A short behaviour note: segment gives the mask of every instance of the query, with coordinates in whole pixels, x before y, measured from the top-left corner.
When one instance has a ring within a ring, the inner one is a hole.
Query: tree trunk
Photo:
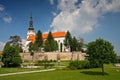
[[[104,77],[104,64],[102,62],[102,74]]]

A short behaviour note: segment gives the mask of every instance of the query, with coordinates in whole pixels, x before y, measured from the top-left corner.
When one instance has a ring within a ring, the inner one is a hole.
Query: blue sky
[[[22,38],[26,39],[26,36],[27,30],[29,26],[29,18],[32,11],[33,21],[33,23],[36,33],[39,28],[42,32],[55,31],[64,31],[69,30],[72,34],[73,35],[84,38],[84,42],[87,43],[95,40],[98,38],[102,38],[109,41],[114,45],[116,53],[120,55],[120,36],[119,38],[120,30],[120,0],[0,0],[0,44],[0,48],[1,50],[4,44],[4,43],[8,41],[10,36],[14,35],[18,35]]]

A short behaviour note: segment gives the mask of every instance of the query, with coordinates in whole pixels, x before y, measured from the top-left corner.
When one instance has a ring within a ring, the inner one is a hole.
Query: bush
[[[4,66],[2,67],[20,67],[20,65],[22,62],[22,60],[19,54],[19,52],[17,48],[12,46],[9,46],[5,48],[3,52],[2,59],[3,64],[4,62]]]
[[[69,64],[69,68],[72,69],[83,69],[90,68],[90,64],[88,60],[83,60],[81,61],[71,61]]]
[[[49,67],[53,67],[54,65],[51,60],[47,61],[49,60],[41,60],[37,61],[38,62],[34,65],[37,66],[44,66],[45,68]]]

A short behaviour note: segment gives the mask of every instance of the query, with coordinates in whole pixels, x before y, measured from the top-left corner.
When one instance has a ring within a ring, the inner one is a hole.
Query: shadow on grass
[[[81,73],[89,75],[102,75],[102,72],[92,71],[81,71],[83,72],[79,72]],[[104,75],[108,75],[108,73],[104,72]]]

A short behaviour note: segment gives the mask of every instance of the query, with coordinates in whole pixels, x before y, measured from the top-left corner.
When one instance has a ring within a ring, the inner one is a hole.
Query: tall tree
[[[32,43],[32,41],[29,45],[29,52],[36,51],[34,52],[38,51],[38,45],[36,43]]]
[[[59,48],[58,47],[57,43],[54,39],[51,32],[49,32],[47,39],[46,39],[44,47],[45,51],[49,52],[50,51],[55,51]]]
[[[83,43],[78,41],[77,44],[77,51],[82,51],[82,48],[84,44]]]
[[[39,50],[40,52],[43,45],[42,33],[39,29],[36,35],[36,39],[35,44],[37,44],[38,48],[38,52]]]
[[[72,40],[72,51],[77,51],[78,43],[78,42],[75,36],[74,36]]]
[[[107,63],[114,62],[116,59],[116,54],[115,54],[113,45],[108,41],[101,39],[96,39],[96,41],[90,42],[88,45],[87,54],[89,55],[88,60],[89,60],[91,65],[94,67],[96,66],[96,65],[101,67],[102,69],[102,75],[104,75],[104,64]]]
[[[44,49],[46,52],[50,52],[51,50],[51,48],[48,40],[47,39],[44,43]]]
[[[67,31],[64,42],[64,44],[68,49],[69,47],[71,52],[72,50],[72,37],[69,31]]]
[[[54,40],[54,51],[58,50],[58,45],[57,41]]]

